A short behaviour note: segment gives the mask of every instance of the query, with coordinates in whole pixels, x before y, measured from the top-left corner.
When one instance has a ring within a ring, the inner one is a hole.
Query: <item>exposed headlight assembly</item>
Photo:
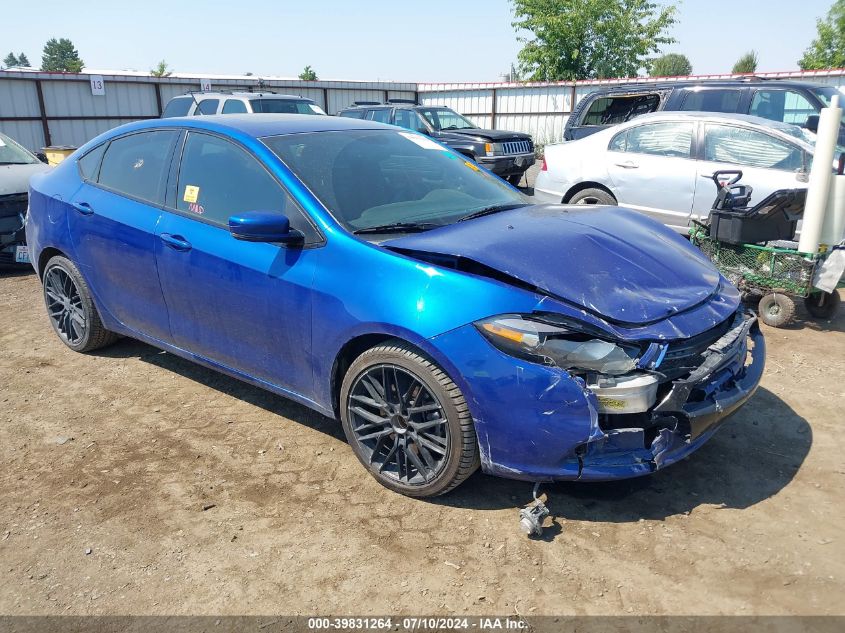
[[[575,372],[593,372],[613,376],[623,375],[635,370],[641,350],[635,346],[624,346],[574,329],[548,323],[519,315],[505,315],[482,320],[475,323],[480,332],[496,347],[507,353]]]

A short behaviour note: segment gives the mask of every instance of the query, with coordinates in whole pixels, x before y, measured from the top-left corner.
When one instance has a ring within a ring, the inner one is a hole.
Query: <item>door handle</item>
[[[639,167],[639,165],[631,161],[627,161],[620,163],[616,163],[616,166],[626,169],[634,169]]]
[[[88,203],[84,202],[73,202],[72,205],[74,209],[78,212],[83,215],[92,215],[94,212],[93,208]]]
[[[167,233],[162,233],[160,236],[161,240],[168,246],[178,251],[187,251],[191,250],[192,246],[187,240],[180,236],[174,235]]]

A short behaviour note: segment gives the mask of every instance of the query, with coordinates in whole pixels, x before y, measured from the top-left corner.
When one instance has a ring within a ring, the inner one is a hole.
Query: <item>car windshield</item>
[[[40,162],[37,158],[10,138],[0,133],[0,165],[23,164],[34,164]]]
[[[426,108],[419,111],[432,126],[437,130],[474,129],[478,127],[461,115],[448,108]]]
[[[465,158],[444,148],[427,137],[413,132],[385,130],[351,130],[293,134],[261,139],[296,175],[348,231],[376,232],[380,226],[387,232],[422,230],[453,223],[471,214],[488,213],[530,204],[528,198]]]
[[[252,108],[254,113],[286,113],[301,114],[322,115],[326,113],[320,108],[313,103],[305,100],[281,99],[255,99],[251,101]]]

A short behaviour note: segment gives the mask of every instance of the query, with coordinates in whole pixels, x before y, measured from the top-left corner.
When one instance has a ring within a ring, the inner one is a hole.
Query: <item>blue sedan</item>
[[[148,121],[121,126],[87,143],[52,172],[32,178],[27,233],[33,265],[42,280],[46,309],[56,334],[70,349],[89,353],[127,335],[295,400],[340,421],[357,458],[380,483],[403,494],[421,497],[447,493],[480,466],[486,473],[531,481],[616,479],[647,474],[688,456],[754,394],[764,367],[765,345],[754,315],[744,312],[737,292],[686,239],[631,210],[540,205],[474,163],[422,135],[362,120],[291,115],[230,115]]]

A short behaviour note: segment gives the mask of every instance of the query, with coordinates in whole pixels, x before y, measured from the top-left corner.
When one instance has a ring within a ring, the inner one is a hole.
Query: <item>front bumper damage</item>
[[[759,385],[765,367],[765,342],[755,315],[749,314],[742,317],[737,325],[706,349],[703,363],[686,377],[672,382],[667,392],[637,426],[603,429],[597,425],[591,438],[577,449],[578,479],[598,481],[649,474],[686,457],[708,440],[725,420],[751,398]]]

